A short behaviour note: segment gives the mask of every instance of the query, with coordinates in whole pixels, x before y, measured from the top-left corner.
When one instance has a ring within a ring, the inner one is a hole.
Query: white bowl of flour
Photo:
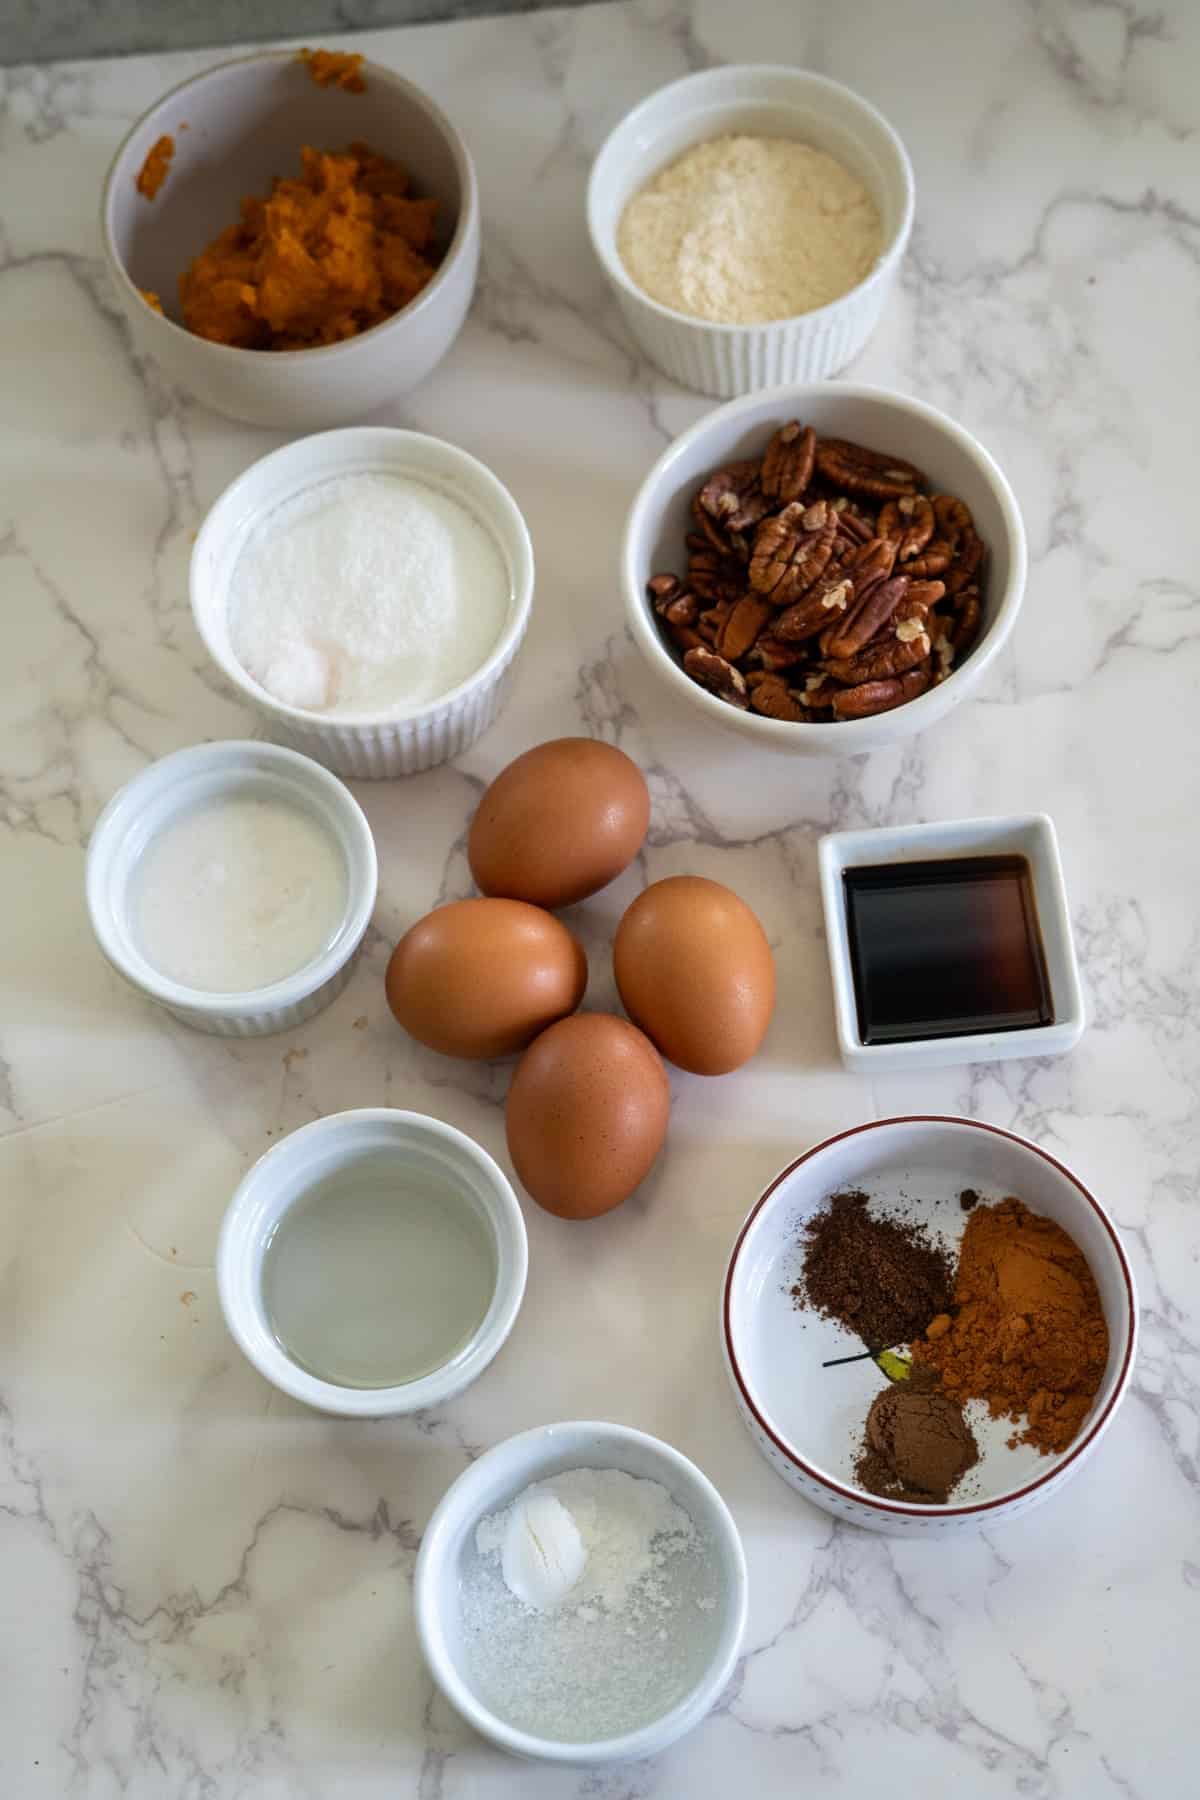
[[[746,1621],[747,1572],[737,1528],[721,1496],[695,1465],[662,1441],[622,1425],[573,1421],[545,1426],[510,1438],[475,1460],[444,1495],[424,1534],[414,1577],[415,1620],[424,1654],[439,1688],[478,1732],[514,1755],[577,1766],[621,1762],[657,1754],[699,1723],[714,1705],[733,1673]]]
[[[669,377],[700,392],[728,399],[782,383],[820,380],[841,370],[860,352],[879,320],[908,242],[914,211],[914,182],[908,155],[893,128],[869,103],[836,81],[785,65],[735,65],[692,74],[653,93],[617,124],[594,161],[586,205],[592,244],[632,334],[646,355]]]
[[[233,685],[270,721],[274,734],[345,776],[388,777],[428,768],[464,750],[495,718],[529,621],[534,564],[528,531],[512,496],[484,465],[451,444],[416,432],[361,426],[301,439],[255,463],[218,498],[196,540],[191,563],[191,600],[196,623],[210,655]]]

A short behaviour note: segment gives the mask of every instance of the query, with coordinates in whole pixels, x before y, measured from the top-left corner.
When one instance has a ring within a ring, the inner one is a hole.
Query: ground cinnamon
[[[939,1373],[944,1393],[959,1401],[982,1400],[993,1417],[1005,1417],[1022,1426],[1009,1443],[1030,1443],[1044,1453],[1064,1450],[1079,1430],[1103,1376],[1108,1358],[1108,1334],[1095,1281],[1080,1248],[1055,1222],[1033,1213],[1020,1201],[1012,1197],[993,1205],[975,1205],[967,1219],[955,1282],[953,1312],[935,1318],[913,1348],[914,1360]]]

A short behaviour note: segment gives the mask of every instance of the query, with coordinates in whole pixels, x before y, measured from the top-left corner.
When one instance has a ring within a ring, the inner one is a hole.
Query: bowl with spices
[[[104,189],[100,222],[109,272],[138,349],[154,357],[169,378],[218,412],[261,426],[304,431],[353,422],[415,386],[441,360],[459,332],[474,292],[479,252],[479,203],[473,163],[462,137],[431,98],[387,68],[347,53],[277,51],[244,57],[212,68],[171,90],[134,124],[114,157]]]
[[[663,685],[710,720],[767,747],[799,753],[862,752],[892,744],[937,722],[977,688],[1013,630],[1023,596],[1028,558],[1021,515],[1004,473],[973,435],[937,409],[889,390],[833,381],[768,391],[723,405],[676,439],[648,472],[629,510],[620,558],[627,617],[636,646]]]
[[[534,577],[530,536],[513,498],[490,470],[456,446],[423,434],[384,427],[358,427],[300,439],[254,463],[214,503],[194,544],[189,579],[193,614],[204,645],[223,674],[285,740],[343,775],[382,778],[421,771],[463,751],[493,721],[506,695],[512,670],[529,625]]]
[[[961,1117],[913,1116],[880,1120],[840,1133],[803,1154],[782,1171],[751,1210],[734,1246],[724,1286],[721,1329],[737,1409],[758,1449],[784,1480],[813,1503],[850,1522],[893,1535],[922,1536],[1017,1518],[1062,1489],[1091,1458],[1114,1419],[1129,1385],[1138,1338],[1133,1274],[1113,1221],[1079,1178],[1056,1157],[1015,1133]]]
[[[448,1489],[425,1529],[414,1575],[414,1607],[421,1648],[438,1687],[463,1718],[492,1743],[516,1756],[568,1765],[613,1764],[655,1755],[696,1726],[715,1704],[734,1671],[747,1616],[747,1574],[739,1533],[721,1496],[699,1469],[674,1448],[638,1430],[605,1422],[563,1422],[524,1432],[484,1452]]]
[[[186,1025],[223,1036],[249,1036],[291,1029],[329,1004],[345,987],[374,909],[377,887],[377,856],[366,816],[344,785],[316,762],[282,746],[236,741],[190,747],[162,758],[137,775],[107,803],[92,832],[86,867],[86,898],[93,931],[108,962],[132,987]]]
[[[631,332],[651,362],[683,385],[724,399],[788,381],[817,380],[840,371],[859,353],[879,320],[908,242],[915,205],[910,161],[896,132],[868,101],[823,76],[783,65],[734,65],[689,75],[649,96],[616,126],[595,158],[587,194],[591,242]]]

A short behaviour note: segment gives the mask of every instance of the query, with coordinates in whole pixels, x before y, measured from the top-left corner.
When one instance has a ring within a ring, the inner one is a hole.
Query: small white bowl
[[[401,76],[373,62],[363,64],[364,93],[317,88],[296,52],[271,50],[221,64],[175,87],[136,122],[116,153],[105,185],[101,213],[102,238],[110,275],[138,349],[155,358],[169,377],[217,412],[261,426],[298,431],[352,423],[412,388],[440,361],[459,333],[474,292],[479,257],[480,211],[474,166],[462,137],[434,102]],[[408,306],[371,330],[337,344],[294,351],[254,351],[211,342],[186,330],[179,321],[178,278],[218,232],[238,221],[243,196],[268,194],[274,177],[298,175],[302,146],[334,150],[358,139],[401,163],[412,176],[415,192],[439,201],[437,241],[443,256],[435,276]],[[135,182],[147,154],[161,134],[173,137],[176,149],[165,180],[153,201],[138,193]],[[139,289],[159,294],[164,315],[147,306]]]
[[[859,1074],[1067,1053],[1079,1041],[1085,1026],[1084,1006],[1057,837],[1051,819],[1043,813],[827,834],[818,841],[818,862],[840,1054],[846,1067]],[[865,866],[997,854],[1017,854],[1028,860],[1054,1011],[1052,1024],[897,1043],[866,1044],[860,1035],[843,882],[845,870]]]
[[[607,1422],[565,1422],[536,1428],[508,1439],[476,1459],[450,1487],[435,1510],[424,1533],[414,1573],[414,1606],[419,1642],[435,1682],[460,1715],[483,1736],[513,1755],[573,1766],[617,1763],[656,1755],[698,1724],[719,1698],[734,1670],[747,1617],[747,1577],[744,1553],[734,1520],[717,1490],[693,1463],[666,1443],[635,1429]],[[713,1543],[721,1571],[720,1630],[710,1664],[692,1692],[664,1715],[620,1737],[578,1742],[541,1738],[510,1726],[479,1699],[466,1672],[459,1611],[462,1570],[480,1520],[509,1504],[531,1483],[577,1468],[614,1469],[661,1484]]]
[[[137,990],[185,1024],[220,1036],[251,1036],[288,1030],[325,1008],[345,986],[374,909],[378,880],[375,844],[363,811],[342,783],[310,759],[286,748],[250,741],[234,741],[189,747],[156,761],[118,791],[103,810],[92,832],[86,866],[86,898],[93,931],[106,960]],[[140,859],[152,838],[186,811],[226,793],[284,799],[320,823],[343,856],[346,874],[345,915],[325,953],[291,975],[252,991],[210,994],[168,978],[148,962],[138,945],[132,918],[132,884]]]
[[[757,1448],[784,1480],[813,1503],[840,1518],[891,1535],[926,1536],[1018,1517],[1062,1489],[1090,1457],[1110,1426],[1130,1381],[1138,1333],[1136,1293],[1131,1269],[1111,1218],[1074,1173],[1030,1140],[965,1117],[912,1116],[874,1121],[833,1136],[799,1157],[778,1175],[751,1210],[734,1246],[724,1286],[721,1328],[727,1368],[740,1414]],[[1030,1446],[1007,1449],[1011,1424],[971,1417],[983,1457],[948,1505],[919,1505],[877,1498],[856,1486],[853,1468],[869,1405],[887,1382],[869,1360],[829,1369],[823,1361],[863,1350],[859,1338],[794,1302],[791,1290],[800,1272],[800,1237],[805,1222],[833,1193],[858,1188],[886,1202],[904,1198],[908,1215],[945,1241],[956,1240],[965,1221],[957,1196],[969,1186],[991,1201],[1015,1194],[1034,1212],[1055,1220],[1079,1245],[1095,1278],[1109,1335],[1108,1366],[1084,1425],[1066,1451],[1043,1456]]]
[[[511,1332],[524,1297],[528,1259],[525,1223],[513,1189],[493,1158],[467,1135],[433,1117],[379,1107],[331,1115],[298,1129],[266,1152],[242,1179],[226,1212],[219,1237],[216,1265],[219,1299],[229,1331],[246,1357],[269,1382],[291,1397],[325,1413],[358,1418],[403,1415],[443,1404],[475,1380],[494,1359]],[[368,1159],[374,1169],[381,1155],[394,1163],[398,1184],[415,1169],[436,1172],[466,1195],[491,1231],[496,1259],[493,1291],[488,1310],[473,1335],[445,1365],[412,1382],[384,1388],[347,1387],[318,1378],[294,1362],[279,1343],[267,1318],[262,1291],[262,1268],[266,1246],[284,1213],[316,1186]]]
[[[965,429],[926,403],[883,389],[838,381],[781,388],[722,405],[678,437],[656,461],[636,494],[627,519],[620,557],[627,618],[635,643],[655,674],[679,697],[699,709],[710,721],[765,746],[800,754],[857,753],[895,744],[939,721],[976,689],[1013,630],[1024,592],[1027,564],[1025,534],[1018,506],[1006,478],[983,446]],[[962,498],[971,510],[988,554],[982,622],[975,646],[945,681],[888,713],[840,722],[792,723],[737,710],[691,680],[663,636],[645,590],[650,575],[665,570],[685,575],[690,501],[706,476],[736,460],[761,455],[774,430],[792,418],[815,427],[819,435],[846,437],[874,449],[893,453],[915,463],[938,488]]]
[[[192,550],[189,590],[194,618],[208,652],[228,680],[267,719],[274,733],[341,775],[363,778],[390,778],[427,769],[462,752],[494,721],[506,696],[513,665],[529,625],[534,583],[533,552],[526,524],[510,493],[484,464],[452,444],[421,433],[384,427],[359,427],[302,438],[256,461],[227,487],[210,509]],[[229,599],[233,569],[250,533],[271,511],[306,490],[334,477],[368,472],[402,474],[435,487],[463,504],[490,533],[509,574],[511,593],[508,616],[494,647],[479,668],[455,688],[420,708],[378,714],[322,713],[283,704],[265,691],[236,660],[230,640]]]
[[[841,84],[801,69],[780,65],[735,65],[696,73],[668,85],[639,104],[612,131],[594,161],[586,204],[591,241],[630,330],[645,354],[669,377],[702,393],[727,398],[786,382],[819,380],[844,368],[861,350],[877,324],[910,236],[914,209],[914,184],[910,162],[898,135],[873,106]],[[880,208],[884,248],[865,280],[833,302],[797,317],[759,325],[714,324],[679,313],[650,298],[633,282],[617,250],[618,227],[627,204],[656,174],[693,146],[728,132],[799,139],[834,156],[864,183]]]

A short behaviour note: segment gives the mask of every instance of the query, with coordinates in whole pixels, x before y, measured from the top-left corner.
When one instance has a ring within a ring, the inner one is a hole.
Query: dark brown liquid
[[[844,873],[845,904],[860,1037],[868,1045],[1034,1027],[1054,1022],[1054,1010],[1028,860],[1021,855],[985,855],[847,869]]]

